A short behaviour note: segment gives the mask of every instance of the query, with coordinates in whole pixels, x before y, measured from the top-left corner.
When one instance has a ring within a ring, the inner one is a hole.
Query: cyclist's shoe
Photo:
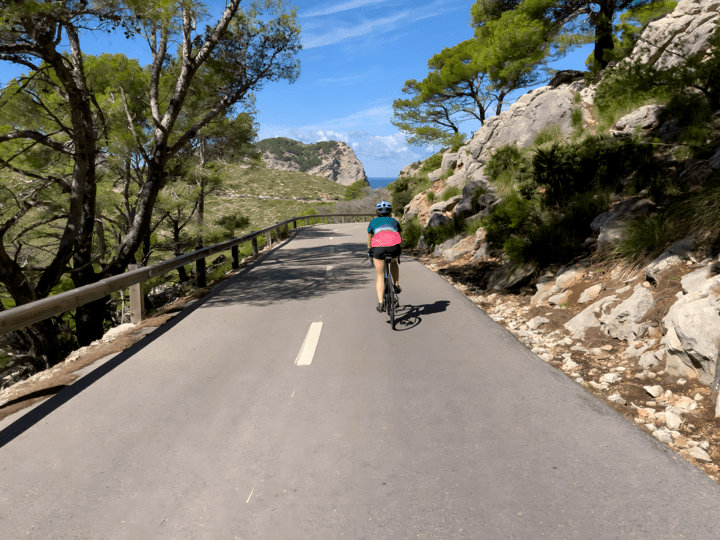
[[[385,311],[385,306],[384,302],[382,303],[378,303],[378,305],[376,307],[377,311],[381,313]]]
[[[401,293],[402,291],[401,287],[398,285],[393,285],[394,291],[397,294]]]

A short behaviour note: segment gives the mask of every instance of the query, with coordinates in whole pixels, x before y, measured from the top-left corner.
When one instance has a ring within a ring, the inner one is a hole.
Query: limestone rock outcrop
[[[657,69],[670,69],[682,63],[684,58],[690,57],[708,50],[708,41],[711,36],[720,15],[720,0],[680,0],[673,12],[655,21],[651,22],[643,32],[630,60],[654,65]]]
[[[279,170],[298,172],[304,172],[308,174],[320,176],[346,186],[358,181],[366,179],[366,174],[363,166],[350,146],[343,142],[333,141],[334,145],[323,145],[319,144],[311,145],[302,143],[298,141],[291,141],[295,147],[302,147],[304,158],[308,153],[311,159],[315,158],[311,166],[306,168],[296,154],[284,151],[279,155],[272,150],[264,150],[262,158],[267,168]],[[262,149],[263,140],[257,145]]]

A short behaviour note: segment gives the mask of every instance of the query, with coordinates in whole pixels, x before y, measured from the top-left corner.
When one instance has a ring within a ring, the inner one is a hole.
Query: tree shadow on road
[[[366,286],[374,281],[375,277],[374,271],[366,264],[367,258],[366,246],[361,243],[343,243],[316,247],[292,249],[285,248],[277,251],[247,273],[241,274],[225,287],[222,293],[205,302],[208,307],[241,303],[257,306],[266,306],[282,302],[305,300]],[[315,231],[304,231],[297,238],[303,239],[308,237],[306,233]],[[331,233],[337,238],[338,233]]]
[[[423,321],[422,316],[429,315],[446,311],[450,302],[446,300],[437,301],[432,304],[425,304],[416,306],[412,305],[401,305],[398,311],[396,311],[396,321],[395,331],[404,331],[412,329],[418,326]]]

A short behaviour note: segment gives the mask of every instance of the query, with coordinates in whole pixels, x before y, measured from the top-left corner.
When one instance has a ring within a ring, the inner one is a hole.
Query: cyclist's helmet
[[[391,204],[385,201],[382,201],[376,205],[376,210],[379,216],[380,215],[390,215],[392,210],[391,205]]]

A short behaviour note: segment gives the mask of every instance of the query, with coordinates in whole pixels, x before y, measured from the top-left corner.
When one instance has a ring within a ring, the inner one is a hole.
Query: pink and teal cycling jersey
[[[371,247],[387,247],[397,245],[401,243],[402,239],[400,235],[401,227],[398,221],[391,217],[384,216],[373,219],[369,224],[368,229],[368,233],[373,235],[371,243]]]

